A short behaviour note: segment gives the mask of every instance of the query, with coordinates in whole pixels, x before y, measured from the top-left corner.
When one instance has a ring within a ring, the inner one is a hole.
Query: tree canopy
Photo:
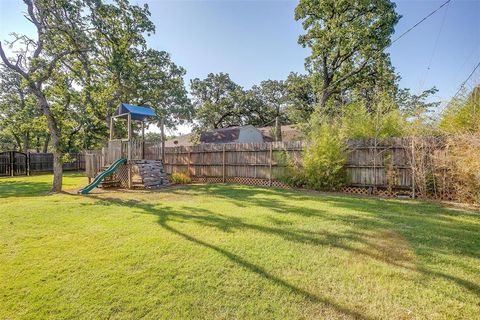
[[[390,84],[395,79],[388,54],[383,51],[390,44],[395,25],[401,17],[395,12],[395,4],[388,0],[359,1],[339,0],[301,0],[295,10],[295,20],[301,20],[306,33],[299,38],[299,43],[303,46],[311,49],[311,54],[306,60],[305,64],[308,71],[314,78],[315,91],[318,97],[319,107],[322,111],[331,112],[333,110],[325,110],[332,97],[341,98],[345,94],[349,94],[356,91],[369,90],[371,86],[365,86],[366,82],[380,88]]]
[[[477,132],[477,93],[472,98],[452,101],[438,122],[438,113],[430,112],[439,106],[431,97],[436,91],[436,87],[414,94],[408,89],[399,89],[399,79],[385,50],[391,43],[391,36],[400,17],[395,11],[395,4],[389,0],[356,1],[340,0],[300,0],[295,10],[295,19],[301,22],[305,31],[298,39],[299,44],[311,50],[305,61],[305,74],[292,72],[284,79],[267,79],[247,89],[234,82],[228,73],[210,73],[203,79],[191,79],[188,93],[184,81],[186,70],[175,63],[167,52],[149,48],[146,37],[155,32],[148,5],[139,6],[124,0],[24,0],[27,20],[34,26],[35,36],[14,33],[9,41],[0,42],[1,73],[0,78],[0,146],[27,151],[32,148],[54,152],[54,191],[61,190],[62,162],[68,152],[98,148],[107,141],[109,120],[120,102],[152,106],[158,117],[151,122],[163,121],[170,129],[189,122],[198,131],[250,124],[258,127],[275,126],[274,134],[277,140],[281,139],[280,126],[286,124],[302,124],[313,133],[321,126],[331,126],[331,131],[350,137],[385,137],[412,133],[415,125],[425,132],[433,128],[453,132]]]
[[[28,21],[32,23],[36,31],[36,36],[32,38],[27,35],[13,34],[13,41],[0,43],[0,54],[4,67],[10,72],[2,72],[1,83],[6,86],[14,80],[19,91],[10,85],[8,93],[2,94],[0,98],[2,121],[21,121],[24,128],[34,128],[28,123],[38,114],[42,114],[48,129],[48,137],[44,138],[51,141],[51,149],[54,154],[54,178],[53,191],[61,191],[62,164],[63,154],[73,150],[96,147],[106,140],[107,124],[118,103],[123,102],[149,104],[155,108],[159,117],[165,116],[167,125],[172,127],[191,118],[192,113],[183,80],[185,70],[172,62],[168,53],[148,48],[144,37],[155,31],[155,25],[151,22],[148,6],[131,5],[127,0],[117,0],[110,2],[83,0],[66,1],[62,0],[25,0]],[[31,130],[25,131],[16,126],[16,130],[2,136],[31,136]],[[4,44],[16,46],[10,58],[4,48]],[[19,115],[29,115],[20,120]],[[12,104],[12,99],[21,102]]]

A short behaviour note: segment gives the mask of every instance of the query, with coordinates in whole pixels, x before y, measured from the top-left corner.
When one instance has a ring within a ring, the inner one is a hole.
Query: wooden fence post
[[[132,158],[132,142],[133,141],[129,140],[127,146],[127,160],[131,160]],[[112,159],[112,163],[116,160]]]
[[[412,178],[411,176],[412,182],[412,199],[415,199],[415,167],[416,163],[415,156],[415,149],[414,138],[412,138],[411,147],[412,159],[411,163],[412,169],[411,167],[412,174]]]
[[[190,147],[186,147],[189,148],[188,151],[187,168],[188,173],[191,177],[192,173],[191,166],[191,152]]]
[[[113,140],[113,133],[114,127],[113,127],[114,125],[113,114],[110,118],[110,133],[109,140]]]
[[[254,152],[254,178],[257,178],[257,156],[258,152],[257,151],[259,150],[255,150],[255,147],[253,148]]]
[[[272,166],[273,156],[272,143],[270,143],[270,148],[269,152],[270,156],[269,169],[269,185],[271,188],[272,184]]]
[[[162,160],[162,165],[165,161],[165,131],[164,127],[165,127],[164,123],[164,119],[162,116],[161,121],[161,143],[162,149],[161,147],[162,152],[161,156]]]
[[[133,137],[132,126],[132,120],[131,113],[128,113],[127,117],[128,133],[128,140],[131,141]]]
[[[226,171],[225,164],[225,159],[226,161],[225,152],[225,144],[223,144],[222,154],[223,158],[222,163],[223,161],[222,174],[222,182],[225,183],[225,169]]]
[[[15,158],[14,151],[11,151],[10,154],[10,159],[11,173],[12,178],[14,175],[15,162]]]
[[[127,162],[126,167],[127,165],[128,181],[128,189],[132,189],[132,164]]]
[[[26,175],[29,176],[30,176],[30,152],[27,152],[26,159],[26,164],[25,162],[26,168]]]

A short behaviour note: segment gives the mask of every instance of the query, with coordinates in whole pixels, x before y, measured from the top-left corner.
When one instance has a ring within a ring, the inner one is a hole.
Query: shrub
[[[172,184],[188,184],[192,182],[190,176],[185,172],[176,172],[171,175],[170,180]]]
[[[480,86],[478,86],[465,98],[456,98],[452,100],[444,111],[439,125],[442,130],[448,133],[480,133],[480,112],[478,112],[480,105]]]
[[[353,103],[347,106],[341,121],[341,129],[345,137],[349,139],[355,139],[376,138],[380,140],[391,137],[403,136],[405,132],[406,122],[401,113],[389,99],[383,98],[378,98],[375,102],[375,106],[372,106],[373,110],[368,110],[364,103]]]
[[[311,135],[311,143],[306,149],[304,153],[303,173],[308,187],[319,190],[335,190],[346,184],[346,173],[344,167],[347,158],[345,140],[337,126],[334,124],[324,124]]]
[[[283,170],[277,174],[276,179],[280,181],[285,184],[294,188],[301,188],[306,186],[307,182],[305,177],[300,159],[297,159],[291,156],[287,153],[282,153],[277,155],[276,156],[276,163],[281,166],[283,166]]]
[[[457,201],[480,204],[480,136],[471,134],[473,135],[462,135],[450,136],[447,140],[447,159],[449,163],[449,174],[452,178],[452,182],[455,193],[455,197]]]

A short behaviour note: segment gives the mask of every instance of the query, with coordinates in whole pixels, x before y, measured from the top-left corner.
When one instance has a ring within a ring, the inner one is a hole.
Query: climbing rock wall
[[[134,160],[132,163],[132,171],[135,173],[132,180],[134,187],[142,187],[148,189],[153,188],[157,188],[170,185],[167,175],[164,169],[161,161],[153,160]]]

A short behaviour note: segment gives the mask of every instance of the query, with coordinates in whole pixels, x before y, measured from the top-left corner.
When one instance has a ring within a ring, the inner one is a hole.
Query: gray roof
[[[226,128],[218,129],[202,133],[200,137],[200,143],[230,143],[235,142],[238,140],[240,133],[240,127],[232,127]]]

